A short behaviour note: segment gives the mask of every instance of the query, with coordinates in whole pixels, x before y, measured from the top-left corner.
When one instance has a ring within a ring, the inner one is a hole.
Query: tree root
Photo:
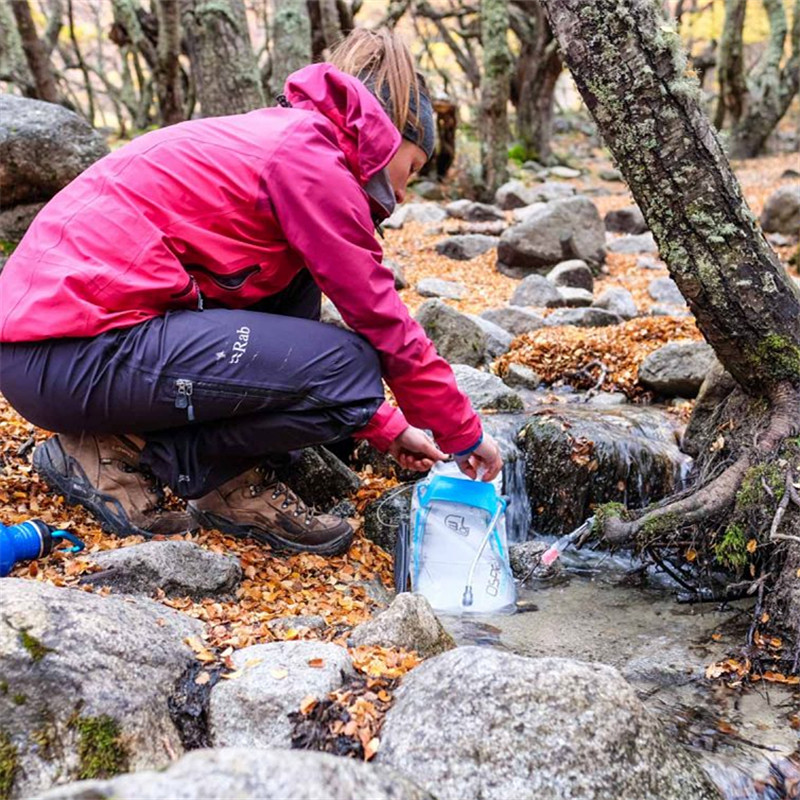
[[[751,447],[718,476],[689,495],[647,512],[637,519],[626,520],[616,516],[608,516],[602,521],[601,538],[610,544],[616,546],[636,541],[644,532],[662,529],[676,519],[681,526],[701,522],[724,512],[732,506],[745,475],[750,468],[774,455],[784,439],[800,432],[800,392],[789,383],[781,383],[774,387],[769,396],[771,407],[768,425]],[[786,503],[798,496],[791,479],[787,476]],[[775,525],[771,539],[784,538]]]

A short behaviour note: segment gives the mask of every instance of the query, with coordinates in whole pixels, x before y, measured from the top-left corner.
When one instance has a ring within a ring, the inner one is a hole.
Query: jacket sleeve
[[[466,396],[458,390],[450,365],[438,355],[419,324],[413,320],[394,287],[394,279],[390,269],[382,264],[382,251],[375,238],[367,196],[353,175],[337,142],[325,128],[304,122],[300,135],[286,137],[293,145],[280,148],[267,167],[265,182],[271,204],[289,245],[300,254],[321,290],[332,300],[349,326],[367,339],[379,354],[383,373],[409,423],[430,430],[444,452],[456,453],[473,447],[483,434],[480,420]],[[382,406],[361,434],[383,450],[405,427],[390,406]]]

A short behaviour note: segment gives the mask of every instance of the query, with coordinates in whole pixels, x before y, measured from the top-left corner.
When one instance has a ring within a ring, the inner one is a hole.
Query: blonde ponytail
[[[370,84],[374,94],[383,101],[389,100],[383,104],[395,126],[402,132],[408,123],[419,130],[421,125],[416,115],[412,113],[411,108],[419,109],[420,84],[425,89],[423,80],[416,72],[412,55],[406,45],[398,35],[386,28],[373,31],[359,28],[354,30],[332,50],[328,61],[342,71]]]

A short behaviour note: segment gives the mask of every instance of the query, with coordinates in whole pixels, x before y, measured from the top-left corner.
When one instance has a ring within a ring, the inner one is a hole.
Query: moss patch
[[[118,722],[106,715],[96,717],[77,717],[72,724],[79,734],[78,752],[80,764],[78,779],[108,778],[127,770],[128,752],[121,740],[121,732]]]
[[[778,380],[785,380],[796,382],[800,379],[800,347],[788,339],[777,334],[769,334],[756,346],[754,359],[756,368],[762,371],[766,368],[766,373],[772,375]]]
[[[740,570],[747,564],[748,556],[746,547],[747,541],[744,528],[738,524],[732,523],[726,529],[721,540],[714,545],[714,551],[717,561],[721,564],[733,569]]]
[[[20,642],[29,654],[34,662],[38,662],[42,660],[48,652],[54,652],[54,650],[46,646],[38,639],[31,634],[27,629],[19,631]]]
[[[0,800],[7,800],[9,799],[19,765],[18,751],[6,733],[0,732]]]

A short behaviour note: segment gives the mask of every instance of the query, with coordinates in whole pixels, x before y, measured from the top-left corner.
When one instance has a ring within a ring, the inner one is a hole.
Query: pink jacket
[[[293,107],[262,109],[241,115],[192,121],[146,134],[97,162],[52,199],[38,215],[4,269],[0,283],[0,342],[30,341],[63,337],[88,337],[137,324],[171,310],[207,306],[243,308],[286,287],[300,270],[307,267],[323,292],[333,301],[350,327],[367,339],[380,355],[384,376],[409,422],[432,431],[441,448],[450,453],[469,449],[481,438],[481,422],[455,383],[453,374],[399,298],[375,235],[365,183],[386,165],[400,144],[400,135],[377,101],[359,81],[323,63],[295,72],[286,83],[286,95]],[[382,450],[408,425],[402,412],[385,403],[360,434]]]

